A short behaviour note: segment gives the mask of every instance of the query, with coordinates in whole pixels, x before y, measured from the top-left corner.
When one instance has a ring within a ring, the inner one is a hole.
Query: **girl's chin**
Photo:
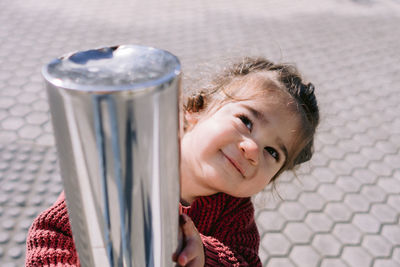
[[[191,204],[194,200],[195,199],[191,200],[187,200],[182,198],[181,197],[180,202],[182,206],[190,206]]]

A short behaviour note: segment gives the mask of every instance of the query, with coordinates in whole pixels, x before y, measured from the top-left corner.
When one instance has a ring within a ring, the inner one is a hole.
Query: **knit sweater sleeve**
[[[68,216],[64,193],[62,193],[54,205],[42,213],[35,219],[28,232],[26,247],[26,260],[25,264],[29,267],[38,266],[80,266],[78,256],[75,247]]]
[[[249,198],[236,198],[223,194],[219,194],[212,197],[209,202],[204,205],[200,212],[197,222],[197,226],[202,238],[205,251],[206,266],[261,266],[261,262],[259,258],[258,253],[260,238],[254,218],[254,208]]]

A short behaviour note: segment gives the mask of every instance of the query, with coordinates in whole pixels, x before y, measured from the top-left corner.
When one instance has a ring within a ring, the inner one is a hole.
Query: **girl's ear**
[[[193,113],[194,112],[185,111],[185,126],[185,131],[191,130],[194,125],[198,122],[199,118],[199,114],[197,112]]]

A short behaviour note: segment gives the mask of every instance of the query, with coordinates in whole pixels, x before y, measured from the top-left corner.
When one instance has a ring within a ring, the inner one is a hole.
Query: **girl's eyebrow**
[[[266,117],[261,112],[246,104],[242,104],[243,108],[244,107],[251,112],[254,117],[255,117],[263,123],[268,123],[268,121]]]
[[[244,107],[251,112],[253,116],[257,118],[260,122],[264,123],[268,123],[268,121],[266,117],[261,112],[246,104],[242,104],[243,108]],[[281,150],[282,150],[285,156],[285,162],[288,157],[288,151],[281,139],[278,137],[277,136],[276,142]]]

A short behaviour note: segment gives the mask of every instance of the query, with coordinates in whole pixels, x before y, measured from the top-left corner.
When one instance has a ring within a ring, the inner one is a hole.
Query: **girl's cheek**
[[[275,164],[271,164],[269,161],[264,159],[263,163],[264,167],[263,165],[262,169],[264,177],[266,177],[267,183],[268,184],[270,179],[276,174],[279,169]]]
[[[233,121],[232,124],[231,128],[236,131],[241,134],[246,134],[247,130],[246,126],[238,119],[236,120],[238,121]]]

